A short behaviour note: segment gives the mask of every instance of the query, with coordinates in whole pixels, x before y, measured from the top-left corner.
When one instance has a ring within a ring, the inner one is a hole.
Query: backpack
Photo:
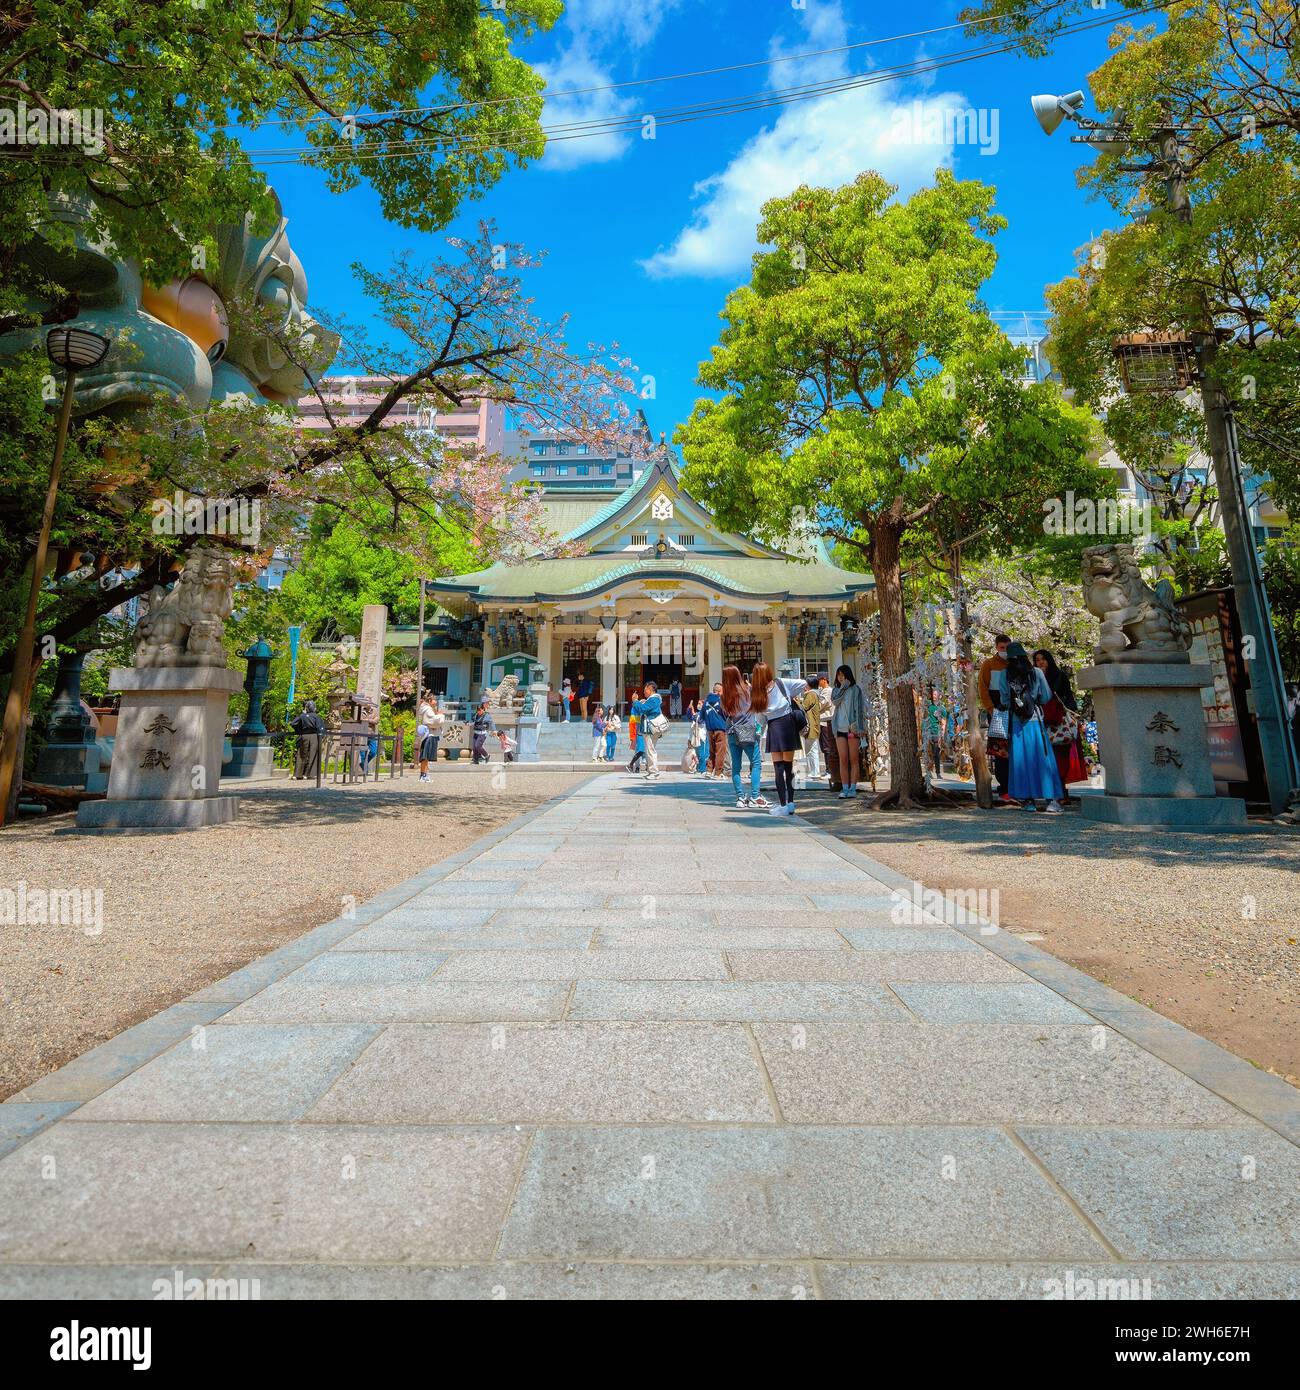
[[[790,695],[784,681],[777,681],[789,701],[792,715],[794,719],[797,732],[802,736],[807,733],[809,723],[807,713]]]
[[[1033,719],[1037,712],[1038,706],[1032,691],[1032,684],[1019,678],[1009,678],[1007,683],[1009,711],[1024,722]]]

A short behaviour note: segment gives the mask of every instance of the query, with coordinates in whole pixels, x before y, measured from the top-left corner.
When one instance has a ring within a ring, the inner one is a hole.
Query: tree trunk
[[[907,684],[893,685],[910,667],[909,649],[900,562],[900,546],[903,529],[901,507],[896,506],[873,520],[870,528],[871,548],[870,558],[881,619],[881,660],[886,683],[891,776],[891,789],[876,804],[883,805],[896,801],[900,807],[911,807],[924,792],[924,780],[918,749],[918,734],[912,688]]]
[[[960,548],[954,548],[950,555],[950,570],[957,609],[958,638],[963,664],[968,737],[975,780],[977,805],[985,809],[991,809],[993,804],[993,786],[984,733],[980,721],[980,705],[978,695],[978,672],[975,666],[969,627],[969,615],[964,587],[961,581]]]

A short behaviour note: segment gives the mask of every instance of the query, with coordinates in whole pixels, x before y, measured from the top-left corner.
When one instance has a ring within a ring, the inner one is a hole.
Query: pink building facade
[[[426,401],[403,400],[390,412],[386,423],[434,430],[449,439],[477,446],[491,453],[505,453],[508,444],[506,406],[494,400],[467,401],[463,407],[435,407]],[[298,401],[298,425],[303,430],[322,431],[330,428],[325,402],[336,424],[343,426],[360,426],[392,385],[388,378],[369,376],[332,376],[321,379],[320,387],[325,403],[313,392]]]

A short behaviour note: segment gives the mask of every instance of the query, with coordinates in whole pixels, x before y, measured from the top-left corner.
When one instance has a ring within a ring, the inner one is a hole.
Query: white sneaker
[[[743,796],[738,797],[735,804],[737,809],[738,808],[742,809],[747,808],[751,805],[749,798],[742,795]]]
[[[1050,800],[1044,810],[1048,813],[1059,814],[1063,813],[1063,808],[1057,800]]]
[[[428,773],[419,775],[419,782],[423,783],[427,783],[430,781],[430,777]]]
[[[751,799],[748,804],[752,807],[761,809],[765,809],[771,804],[761,795]]]
[[[779,805],[770,805],[767,809],[770,816],[780,816],[785,814],[785,806]]]

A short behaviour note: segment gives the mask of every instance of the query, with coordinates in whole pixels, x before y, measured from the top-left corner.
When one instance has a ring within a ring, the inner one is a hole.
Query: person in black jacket
[[[320,757],[320,741],[325,729],[324,722],[316,712],[315,701],[306,700],[302,710],[291,722],[291,729],[296,735],[294,773],[294,780],[315,779]]]
[[[486,749],[487,734],[494,729],[494,722],[488,709],[486,701],[481,701],[477,708],[472,723],[472,763],[476,764],[489,759]]]

